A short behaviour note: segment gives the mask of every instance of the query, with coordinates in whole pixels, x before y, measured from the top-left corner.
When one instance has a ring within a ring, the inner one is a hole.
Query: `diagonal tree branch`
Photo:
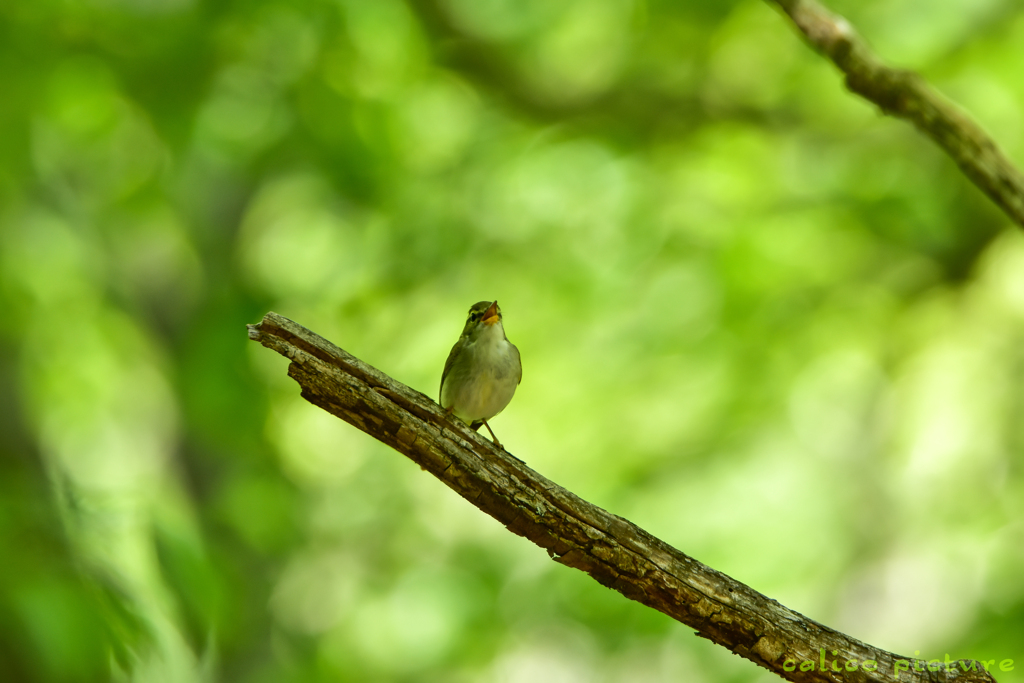
[[[1019,226],[1024,227],[1024,176],[1005,155],[991,138],[968,116],[930,87],[922,77],[912,71],[896,69],[884,65],[873,53],[845,19],[829,11],[814,0],[766,0],[778,6],[788,15],[814,48],[829,58],[845,75],[845,81],[848,88],[881,108],[884,113],[908,120],[945,150],[967,176],[1005,212]]]
[[[968,659],[931,665],[880,650],[809,619],[671,547],[625,519],[609,513],[548,480],[444,412],[433,400],[380,372],[303,327],[275,313],[268,313],[260,324],[248,326],[250,338],[292,360],[287,373],[301,385],[301,396],[404,454],[511,531],[546,549],[555,562],[584,571],[602,584],[696,629],[698,634],[791,681],[891,682],[898,671],[900,681],[995,683],[982,664]]]

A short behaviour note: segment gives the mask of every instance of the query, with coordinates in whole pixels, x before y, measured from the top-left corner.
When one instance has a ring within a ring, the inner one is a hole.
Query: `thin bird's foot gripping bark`
[[[493,443],[499,448],[503,448],[502,444],[499,441],[490,427],[486,420],[482,420],[483,425],[487,428],[492,437]]]

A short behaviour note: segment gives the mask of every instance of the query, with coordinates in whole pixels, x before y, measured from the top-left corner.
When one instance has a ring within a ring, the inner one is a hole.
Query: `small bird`
[[[487,421],[502,411],[510,402],[523,376],[519,351],[507,338],[503,328],[501,312],[497,302],[480,301],[471,307],[465,326],[458,341],[453,347],[446,361],[440,384],[440,404],[448,413],[453,414],[476,430],[482,423],[487,428],[499,449],[501,445]]]

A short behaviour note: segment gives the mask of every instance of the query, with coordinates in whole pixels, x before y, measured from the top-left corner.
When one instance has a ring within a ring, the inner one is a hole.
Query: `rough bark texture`
[[[814,48],[832,60],[844,74],[847,87],[880,107],[884,113],[908,120],[942,147],[953,159],[965,174],[1003,210],[1019,226],[1024,227],[1024,176],[1003,153],[996,144],[975,122],[936,92],[917,73],[887,67],[874,55],[845,19],[832,13],[813,0],[767,0],[785,11]]]
[[[544,548],[556,562],[584,571],[602,584],[694,628],[698,634],[792,681],[892,681],[899,666],[899,681],[953,681],[968,682],[995,681],[978,662],[962,660],[929,672],[927,663],[882,651],[813,621],[671,547],[625,519],[609,513],[548,480],[459,421],[450,418],[432,399],[402,384],[299,325],[274,313],[268,313],[261,323],[249,326],[249,337],[292,360],[287,373],[300,384],[303,397],[405,455],[510,530]],[[802,662],[814,663],[814,671],[800,671]],[[876,662],[873,672],[864,670],[865,661]]]

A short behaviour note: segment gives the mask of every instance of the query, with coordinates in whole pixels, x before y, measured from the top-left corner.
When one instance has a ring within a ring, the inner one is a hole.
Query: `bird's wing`
[[[459,338],[459,340],[452,348],[446,361],[442,375],[439,390],[439,405],[441,400],[441,391],[443,388],[444,382],[452,367],[455,359],[467,341],[468,337],[464,336]]]
[[[515,354],[516,359],[516,363],[518,370],[517,385],[521,383],[522,375],[522,367],[520,355],[518,348],[513,344],[509,343]]]

